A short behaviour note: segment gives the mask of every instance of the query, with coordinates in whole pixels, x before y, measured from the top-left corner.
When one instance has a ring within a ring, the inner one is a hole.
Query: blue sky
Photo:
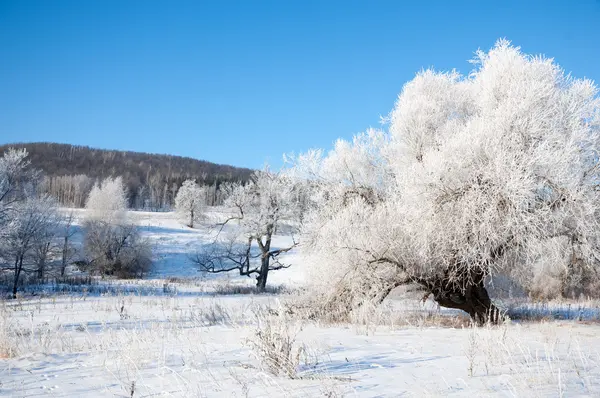
[[[240,166],[260,167],[266,162],[279,166],[282,153],[318,147],[329,148],[334,140],[379,125],[380,116],[388,114],[404,83],[421,68],[454,69],[469,72],[468,60],[478,48],[489,49],[499,37],[506,37],[527,52],[551,56],[576,77],[587,77],[600,82],[600,0],[547,1],[260,1],[57,1],[0,0],[0,143],[40,141],[51,141],[99,147],[181,155]]]

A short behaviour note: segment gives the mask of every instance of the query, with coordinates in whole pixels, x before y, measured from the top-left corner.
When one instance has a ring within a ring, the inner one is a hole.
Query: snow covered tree
[[[52,200],[45,196],[38,198],[35,191],[39,178],[39,173],[35,170],[30,168],[26,150],[8,149],[0,159],[0,268],[6,271],[13,272],[13,295],[15,297],[22,272],[31,271],[31,261],[35,248],[43,240],[47,239],[51,229],[50,225],[55,215],[56,207]]]
[[[95,184],[88,196],[86,203],[86,208],[88,213],[88,217],[95,219],[100,219],[108,223],[116,222],[124,218],[127,208],[127,193],[121,177],[112,178],[108,177],[100,184]]]
[[[269,272],[289,267],[289,265],[279,262],[279,256],[297,245],[292,236],[292,242],[284,247],[272,247],[273,235],[286,221],[288,227],[295,229],[294,219],[296,215],[293,197],[293,181],[281,174],[264,170],[255,172],[248,184],[244,185],[237,183],[227,185],[223,188],[228,195],[224,205],[231,210],[231,214],[222,222],[218,224],[219,230],[216,241],[199,253],[194,260],[204,272],[217,273],[237,270],[239,274],[249,276],[256,275],[258,292],[265,292]]]
[[[37,177],[37,172],[29,167],[29,162],[27,159],[27,152],[25,149],[17,150],[10,148],[0,158],[0,238],[7,233],[12,221],[16,215],[15,210],[16,206],[19,202],[24,200],[28,193],[31,193],[31,184]]]
[[[84,224],[85,234],[84,249],[88,259],[88,267],[90,271],[105,275],[115,275],[121,277],[141,277],[149,268],[151,264],[151,250],[148,242],[142,239],[136,226],[127,219],[126,211],[127,195],[120,177],[105,179],[102,183],[95,186],[90,193],[86,205],[88,217]]]
[[[26,198],[16,206],[16,217],[12,220],[13,226],[0,244],[0,251],[2,258],[11,259],[12,263],[2,267],[6,270],[13,269],[13,279],[12,296],[16,296],[21,275],[25,272],[39,272],[39,264],[36,260],[36,250],[39,246],[44,245],[52,240],[59,218],[55,201],[48,196]]]
[[[381,301],[396,286],[403,283],[417,283],[442,306],[464,310],[476,321],[497,320],[498,312],[485,287],[486,277],[501,273],[520,280],[525,285],[546,276],[552,268],[568,283],[572,275],[598,275],[598,206],[600,106],[596,88],[591,81],[572,78],[550,59],[525,54],[502,39],[489,52],[477,52],[474,70],[466,77],[454,72],[423,71],[405,85],[389,118],[389,132],[373,131],[358,136],[351,142],[339,141],[329,154],[313,151],[298,158],[296,172],[320,188],[320,195],[315,195],[305,248],[320,257],[315,282],[331,303],[345,299],[350,309],[366,300]]]
[[[190,179],[183,182],[182,186],[179,189],[175,198],[175,210],[185,221],[187,226],[194,229],[194,225],[202,219],[204,214],[206,198],[206,190],[198,185],[195,181]]]

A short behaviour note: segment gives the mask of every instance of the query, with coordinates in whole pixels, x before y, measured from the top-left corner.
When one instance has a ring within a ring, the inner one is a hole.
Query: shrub
[[[149,270],[151,263],[151,248],[148,242],[141,237],[136,227],[132,225],[116,225],[96,220],[87,220],[84,225],[86,232],[84,242],[84,248],[88,261],[86,266],[89,271],[104,275],[112,275],[123,278],[142,277]]]

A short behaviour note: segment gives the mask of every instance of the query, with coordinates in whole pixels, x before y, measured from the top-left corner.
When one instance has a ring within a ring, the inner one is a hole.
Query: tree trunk
[[[61,277],[64,277],[65,272],[67,264],[68,246],[68,241],[69,239],[67,235],[65,235],[62,253],[61,273]]]
[[[261,238],[258,239],[259,246],[261,249],[262,254],[261,259],[261,266],[259,274],[257,278],[257,287],[258,291],[262,293],[266,291],[266,286],[269,269],[270,261],[270,250],[271,242],[273,231],[273,226],[269,225],[267,228],[266,239],[264,244],[261,244],[260,240]]]
[[[481,283],[477,285],[467,287],[464,291],[451,289],[446,290],[442,289],[433,293],[434,299],[439,305],[444,307],[463,310],[468,313],[473,321],[480,325],[482,325],[488,322],[496,324],[500,322],[500,311],[492,302],[485,287]]]
[[[257,278],[257,290],[261,293],[265,292],[266,290],[266,286],[269,268],[269,256],[268,256],[261,258],[261,266],[259,275]]]
[[[12,295],[13,299],[17,299],[17,294],[18,284],[23,263],[23,256],[18,256],[15,262],[15,271],[13,287],[12,291]]]
[[[40,259],[38,265],[38,279],[40,279],[41,283],[44,283],[44,279],[45,263],[45,259]]]

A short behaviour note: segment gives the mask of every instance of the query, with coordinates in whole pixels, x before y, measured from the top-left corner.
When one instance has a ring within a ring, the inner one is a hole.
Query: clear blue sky
[[[499,37],[506,37],[529,53],[550,55],[575,76],[600,80],[600,0],[528,1],[283,1],[128,1],[92,0],[56,1],[0,0],[0,143],[40,141],[52,141],[100,147],[182,155],[241,166],[259,167],[266,161],[278,166],[282,153],[318,147],[329,148],[334,140],[379,124],[379,116],[388,114],[403,84],[422,68],[470,70],[467,61],[478,48],[489,49]]]

